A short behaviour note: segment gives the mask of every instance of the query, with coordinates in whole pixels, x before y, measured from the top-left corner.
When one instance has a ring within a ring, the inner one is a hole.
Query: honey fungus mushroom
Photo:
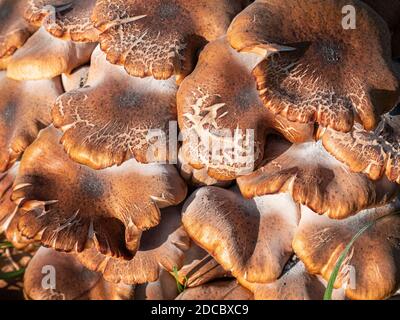
[[[287,121],[284,117],[274,115],[266,109],[258,95],[254,73],[263,58],[251,53],[238,53],[230,47],[225,38],[221,38],[207,45],[200,55],[199,61],[193,73],[182,82],[177,95],[178,115],[179,123],[183,136],[182,156],[196,169],[206,168],[211,177],[218,180],[231,180],[242,174],[250,173],[261,162],[264,152],[265,139],[267,132],[277,131],[293,142],[301,142],[313,139],[314,125]]]
[[[342,219],[357,213],[361,210],[372,207],[386,204],[398,194],[400,189],[396,183],[391,182],[385,177],[373,181],[366,174],[353,172],[352,168],[334,158],[324,148],[321,141],[313,141],[300,144],[292,144],[278,136],[270,136],[267,145],[268,155],[265,160],[266,164],[249,175],[239,177],[237,181],[243,195],[248,198],[282,192],[290,192],[294,200],[311,208],[319,214],[325,214],[334,219]]]
[[[228,37],[232,47],[241,52],[257,52],[265,56],[272,52],[280,52],[268,56],[257,73],[257,86],[265,106],[272,112],[283,116],[290,120],[304,123],[315,122],[322,126],[345,132],[350,131],[355,122],[359,122],[368,130],[374,129],[379,121],[379,116],[393,108],[399,96],[399,78],[395,74],[390,51],[390,32],[383,19],[367,5],[357,0],[283,0],[257,0],[236,16],[229,29]],[[339,23],[343,20],[342,8],[347,5],[352,5],[357,11],[357,28],[347,30]]]
[[[43,26],[49,33],[58,38],[80,42],[95,42],[98,40],[99,32],[93,25],[90,20],[90,19],[96,0],[30,0],[24,13],[25,18],[29,23],[38,27]]]
[[[20,204],[20,218],[18,222],[18,228],[22,235],[30,239],[38,237],[43,245],[62,251],[71,251],[80,252],[86,248],[93,246],[102,253],[114,256],[129,259],[137,249],[141,232],[160,223],[160,208],[178,204],[186,197],[186,187],[173,165],[142,165],[133,160],[127,162],[122,166],[96,171],[78,164],[69,159],[58,142],[61,135],[52,126],[40,132],[38,139],[24,152],[14,188],[12,198]]]
[[[32,26],[24,19],[23,14],[27,4],[28,0],[1,0],[0,3],[0,60],[10,56],[19,48],[21,47],[34,31],[36,29]]]
[[[365,210],[354,216],[343,220],[332,220],[325,216],[319,216],[303,205],[300,224],[293,241],[293,247],[297,256],[303,261],[308,271],[313,274],[319,274],[328,280],[340,255],[353,236],[369,223],[373,224],[360,237],[354,244],[341,268],[340,276],[336,280],[335,286],[339,287],[353,279],[353,285],[348,285],[345,291],[347,297],[351,299],[384,299],[390,297],[398,290],[400,285],[399,270],[399,261],[400,255],[398,243],[400,228],[400,218],[398,214],[393,214],[399,211],[399,200],[384,206]],[[390,215],[378,221],[375,220],[386,215]]]
[[[71,158],[76,161],[96,169],[106,168],[115,164],[119,165],[133,156],[139,161],[145,163],[157,160],[166,160],[167,156],[163,147],[168,140],[169,126],[169,121],[176,121],[176,107],[175,98],[177,87],[174,79],[164,80],[155,80],[149,77],[144,79],[129,76],[122,67],[113,65],[106,61],[105,55],[98,47],[93,54],[87,81],[84,87],[68,92],[58,98],[52,113],[55,126],[64,132],[61,142]],[[155,137],[161,145],[152,140],[152,130],[156,130]],[[157,135],[160,129],[164,135]]]
[[[102,50],[107,53],[107,58],[111,63],[123,65],[130,75],[139,77],[152,76],[158,79],[167,79],[174,75],[178,75],[178,80],[191,72],[194,65],[196,52],[207,42],[224,35],[232,19],[243,7],[249,1],[237,0],[175,0],[171,1],[151,0],[144,2],[140,0],[107,0],[105,1],[97,1],[92,17],[92,22],[101,31],[100,40]]]
[[[0,72],[0,172],[7,170],[15,161],[19,159],[24,150],[34,141],[40,130],[48,126],[51,122],[51,109],[57,97],[63,92],[61,84],[59,79],[20,82],[7,78],[5,72]]]
[[[105,281],[100,274],[89,270],[83,267],[79,262],[74,255],[64,253],[48,248],[40,247],[31,260],[26,270],[24,277],[24,294],[26,299],[33,300],[128,300],[132,299],[134,292],[134,287],[126,285],[118,285]]]
[[[255,283],[263,283],[275,281],[279,276],[292,253],[291,243],[299,220],[299,212],[298,207],[288,194],[282,194],[259,197],[251,200],[246,200],[241,197],[238,191],[227,190],[215,187],[204,187],[194,192],[184,205],[182,218],[183,224],[191,239],[204,249],[227,271],[240,281],[240,279]]]
[[[69,74],[76,68],[89,62],[92,53],[96,45],[92,43],[78,43],[71,41],[66,41],[58,39],[50,34],[42,27],[34,33],[22,47],[13,55],[7,63],[7,77],[17,80],[30,80],[51,79],[65,73]]]
[[[327,129],[320,129],[318,135],[321,139],[324,146],[332,155],[349,166],[352,171],[365,173],[370,179],[377,180],[386,175],[389,180],[400,183],[400,115],[395,115],[385,114],[382,119],[378,127],[373,131],[367,131],[358,125],[349,133],[343,133]]]
[[[142,233],[138,250],[132,259],[127,261],[106,256],[102,254],[94,248],[88,249],[78,254],[78,258],[84,266],[93,271],[101,272],[106,280],[114,283],[137,284],[156,281],[159,277],[161,270],[172,272],[174,268],[180,269],[184,263],[185,251],[189,250],[190,240],[182,226],[180,208],[174,207],[163,209],[161,222],[157,226]]]

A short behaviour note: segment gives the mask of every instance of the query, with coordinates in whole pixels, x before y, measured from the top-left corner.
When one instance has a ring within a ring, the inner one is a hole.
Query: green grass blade
[[[2,249],[13,248],[13,247],[12,243],[6,241],[4,242],[0,242],[0,249]]]
[[[16,271],[8,272],[4,273],[0,273],[0,279],[3,280],[10,280],[19,278],[24,274],[25,270],[26,269],[22,268]]]
[[[355,242],[362,234],[379,221],[390,216],[396,215],[400,213],[400,212],[394,212],[396,213],[391,213],[380,217],[375,220],[368,223],[357,232],[350,241],[342,252],[338,259],[332,272],[323,297],[324,300],[332,300],[332,296],[334,288],[334,285],[337,279],[338,275],[343,263],[351,248]]]

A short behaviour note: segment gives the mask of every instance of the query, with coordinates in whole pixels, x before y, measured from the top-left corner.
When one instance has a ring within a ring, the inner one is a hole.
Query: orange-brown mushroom
[[[78,259],[82,262],[84,266],[91,270],[101,272],[106,280],[114,283],[137,284],[156,281],[159,277],[161,270],[165,269],[170,272],[175,268],[180,269],[184,263],[185,251],[189,249],[190,243],[190,239],[182,226],[180,208],[176,207],[173,207],[162,210],[162,220],[159,225],[143,233],[140,241],[140,245],[138,250],[132,259],[128,261],[105,256],[93,248],[85,250],[78,255]]]
[[[318,276],[308,273],[303,263],[301,262],[291,261],[291,266],[283,273],[279,279],[271,283],[251,283],[241,280],[242,285],[249,290],[254,293],[254,300],[322,300],[326,289],[326,282]],[[344,300],[344,294],[342,289],[337,289],[333,291],[333,300]]]
[[[65,149],[73,160],[96,169],[106,168],[115,164],[119,165],[133,156],[140,162],[147,163],[156,160],[164,160],[168,155],[165,147],[158,148],[158,142],[164,144],[168,141],[169,129],[169,122],[176,120],[176,113],[175,98],[177,87],[175,82],[172,78],[168,80],[156,80],[152,78],[141,79],[129,76],[121,67],[110,64],[101,50],[97,48],[93,54],[88,79],[84,87],[66,93],[58,98],[52,113],[55,126],[64,132],[61,140]],[[152,141],[157,139],[162,141]]]
[[[400,190],[399,186],[384,177],[376,181],[370,180],[366,174],[352,172],[347,165],[337,160],[326,151],[320,141],[297,144],[292,144],[277,136],[271,136],[266,146],[268,153],[266,164],[254,172],[246,176],[239,177],[237,181],[243,195],[249,198],[282,192],[290,192],[296,202],[306,205],[320,214],[327,214],[330,218],[343,219],[364,209],[385,204],[395,197]]]
[[[273,195],[260,197],[250,200],[243,199],[238,192],[214,187],[204,187],[194,192],[184,205],[182,218],[183,224],[190,237],[200,246],[206,250],[226,271],[230,271],[234,277],[248,281],[262,283],[275,281],[279,276],[292,253],[291,243],[296,229],[300,214],[297,206],[288,194]]]
[[[70,41],[61,40],[51,35],[42,27],[34,34],[28,40],[11,58],[8,62],[7,69],[7,77],[17,80],[29,80],[50,79],[65,73],[70,73],[76,68],[89,62],[92,52],[95,48],[95,44],[89,43],[77,43]]]
[[[343,220],[332,220],[325,216],[319,216],[303,205],[300,224],[293,242],[293,247],[297,255],[304,263],[308,271],[313,274],[320,274],[328,281],[340,255],[353,237],[364,227],[369,223],[373,223],[356,241],[342,264],[335,286],[340,287],[349,282],[345,292],[347,297],[351,299],[381,299],[388,298],[400,288],[400,251],[399,247],[400,229],[400,218],[398,214],[400,206],[399,199],[385,206],[366,210],[353,217]],[[374,223],[379,218],[385,215],[390,215]]]
[[[20,82],[7,78],[5,72],[0,72],[0,173],[8,169],[15,161],[19,159],[24,150],[31,144],[38,134],[39,131],[51,123],[51,108],[58,96],[63,92],[60,79]]]
[[[390,32],[387,26],[375,11],[359,0],[257,0],[236,17],[232,23],[228,32],[228,37],[232,46],[239,51],[260,52],[263,56],[277,51],[280,53],[269,55],[257,71],[257,80],[259,92],[265,106],[275,114],[279,114],[290,120],[304,123],[315,122],[323,126],[346,132],[351,130],[355,122],[360,122],[368,130],[374,129],[379,120],[379,116],[394,107],[400,93],[399,78],[394,72],[390,49]],[[344,17],[342,9],[349,5],[356,9],[356,27],[351,29],[343,25]]]
[[[239,0],[175,0],[171,1],[155,0],[148,0],[144,2],[140,0],[105,0],[107,1],[97,1],[92,17],[92,21],[101,32],[100,39],[102,50],[107,53],[107,59],[113,63],[123,65],[129,74],[140,77],[153,76],[158,79],[166,79],[176,74],[179,79],[190,73],[195,63],[196,51],[204,45],[206,41],[211,41],[225,34],[231,20],[242,8],[247,1]]]
[[[349,166],[353,172],[361,172],[367,175],[370,179],[377,180],[386,175],[389,180],[400,183],[400,115],[393,115],[387,114],[383,116],[378,127],[373,131],[366,131],[360,125],[356,125],[351,133],[343,133],[328,129],[321,129],[318,134],[321,139],[324,146],[332,155]]]
[[[142,165],[132,159],[121,166],[98,171],[79,165],[68,158],[58,141],[60,137],[57,130],[50,126],[40,133],[38,138],[25,152],[22,158],[12,197],[14,201],[19,201],[21,217],[18,222],[18,228],[22,235],[30,239],[39,237],[43,245],[52,247],[61,251],[82,251],[87,247],[95,246],[100,252],[117,257],[131,258],[138,246],[141,231],[157,225],[160,220],[160,208],[178,204],[186,197],[186,186],[173,165]]]
[[[34,31],[36,29],[28,23],[23,17],[23,13],[26,8],[28,0],[1,0],[0,3],[0,60],[7,57],[11,56],[17,49],[21,47]]]
[[[26,298],[32,300],[129,300],[133,298],[134,290],[134,286],[124,285],[119,285],[107,282],[102,278],[101,274],[89,270],[83,267],[73,255],[55,251],[53,249],[41,247],[34,255],[27,268],[24,277],[24,293]]]
[[[262,160],[264,149],[266,133],[272,131],[278,131],[294,142],[303,142],[313,138],[314,125],[310,124],[304,124],[287,121],[284,117],[276,116],[266,109],[258,95],[254,73],[263,58],[251,53],[239,53],[232,49],[224,37],[207,45],[200,56],[198,64],[193,73],[184,80],[179,89],[177,98],[179,123],[183,136],[183,157],[196,169],[206,168],[211,177],[220,180],[231,180],[242,174],[250,173]]]
[[[93,25],[90,20],[90,19],[96,0],[30,0],[24,13],[25,18],[33,25],[39,27],[43,26],[48,32],[54,36],[65,40],[69,40],[81,42],[95,42],[98,40],[99,32]]]

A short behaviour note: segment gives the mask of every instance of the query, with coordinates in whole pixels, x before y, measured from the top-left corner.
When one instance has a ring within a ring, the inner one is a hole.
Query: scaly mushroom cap
[[[239,177],[237,181],[243,195],[248,198],[282,192],[290,192],[294,200],[311,208],[319,214],[327,214],[330,218],[339,219],[345,218],[367,208],[385,204],[396,196],[400,189],[398,185],[389,181],[386,177],[373,181],[363,174],[351,172],[348,166],[337,160],[326,151],[320,142],[309,142],[301,144],[291,144],[279,137],[270,137],[267,146],[269,158],[264,166],[252,173],[246,176]]]
[[[187,289],[178,296],[175,300],[253,300],[253,294],[248,290],[243,287],[234,280],[224,280],[222,281],[218,281],[202,285],[198,287],[190,288]]]
[[[157,142],[153,142],[148,130],[162,130],[169,133],[169,121],[176,121],[176,105],[175,98],[177,87],[173,79],[158,81],[151,78],[142,79],[129,76],[121,67],[113,65],[106,61],[105,55],[98,47],[93,54],[92,61],[87,81],[84,87],[66,93],[58,98],[53,111],[53,118],[55,126],[62,129],[64,134],[61,140],[65,149],[73,160],[96,169],[106,168],[115,164],[119,165],[133,156],[139,161],[145,163],[164,158],[166,155],[157,146]]]
[[[2,70],[6,70],[9,62],[11,58],[11,56],[7,56],[9,57],[1,58],[0,59],[0,71]]]
[[[267,130],[276,130],[280,132],[292,141],[297,142],[311,139],[314,129],[313,125],[289,122],[285,118],[274,115],[264,107],[257,91],[253,70],[263,58],[251,53],[238,53],[230,47],[224,37],[207,45],[200,56],[198,64],[193,73],[184,80],[179,89],[177,98],[179,123],[183,134],[183,155],[191,165],[198,169],[206,167],[210,176],[220,180],[230,180],[239,175],[251,172],[254,166],[258,164],[262,158]]]
[[[7,67],[7,77],[17,80],[28,80],[51,79],[63,73],[69,73],[74,69],[88,62],[96,44],[88,43],[75,43],[71,41],[64,41],[56,38],[51,35],[42,27],[31,37],[28,40],[23,47],[18,50],[11,58]]]
[[[135,300],[174,300],[178,296],[178,292],[177,285],[175,278],[169,272],[164,269],[161,269],[160,274],[158,280],[135,286]]]
[[[149,0],[145,2],[138,0],[106,0],[97,2],[92,16],[92,20],[96,27],[103,32],[100,36],[101,49],[107,53],[107,58],[111,63],[123,65],[129,74],[139,77],[152,76],[158,79],[167,79],[176,73],[178,80],[192,71],[195,61],[196,51],[204,45],[206,41],[211,41],[224,35],[233,17],[242,9],[244,1],[240,0]]]
[[[258,52],[264,56],[275,51],[281,51],[276,55],[271,55],[261,64],[256,73],[259,92],[266,107],[274,113],[279,114],[292,121],[306,122],[316,122],[323,126],[346,132],[351,130],[355,121],[361,122],[367,130],[373,129],[377,124],[379,116],[392,108],[399,96],[399,80],[394,73],[390,49],[390,33],[386,24],[371,8],[357,0],[257,0],[238,15],[231,24],[228,35],[231,44],[237,51]],[[356,28],[347,30],[343,27],[342,23],[345,17],[342,13],[342,8],[349,5],[356,8]]]
[[[186,197],[186,187],[173,165],[141,165],[133,160],[126,162],[123,166],[96,171],[78,164],[69,159],[58,142],[60,137],[57,131],[52,126],[40,132],[38,139],[24,152],[12,196],[14,201],[20,201],[22,215],[18,223],[18,227],[24,237],[31,238],[40,236],[42,244],[63,251],[75,251],[80,252],[87,246],[94,246],[102,253],[118,257],[131,258],[133,253],[137,248],[141,231],[157,225],[160,220],[159,208],[178,204]]]
[[[400,264],[400,249],[398,243],[400,236],[400,216],[396,214],[385,218],[377,222],[360,236],[354,244],[342,267],[340,274],[335,284],[339,288],[348,280],[352,280],[346,290],[346,296],[352,299],[381,299],[388,298],[398,290],[400,286],[399,268]],[[304,263],[309,273],[320,274],[328,281],[340,255],[356,233],[369,223],[384,215],[396,213],[400,209],[399,200],[382,207],[366,210],[353,217],[341,221],[329,219],[325,216],[319,216],[306,207],[302,207],[302,216],[299,227],[293,242],[293,247],[297,255]]]
[[[59,252],[52,249],[41,247],[36,253],[30,262],[24,276],[24,293],[27,298],[33,300],[110,300],[129,299],[133,294],[133,286],[128,286],[121,288],[114,284],[108,283],[102,278],[101,274],[89,270],[83,267],[73,255]],[[51,281],[52,272],[54,272],[55,288],[50,287],[53,283]],[[43,286],[44,283],[49,287]]]
[[[27,21],[36,26],[39,27],[43,26],[49,33],[58,38],[65,40],[69,40],[81,42],[95,42],[98,40],[99,32],[92,24],[90,19],[96,0],[30,0],[24,15]]]
[[[87,81],[89,69],[90,67],[86,65],[75,70],[70,74],[62,74],[61,76],[63,87],[65,92],[67,92],[78,89],[84,87]]]
[[[190,240],[181,224],[181,216],[179,208],[174,207],[163,210],[161,221],[159,225],[143,233],[140,242],[140,246],[134,257],[129,261],[125,261],[105,256],[93,248],[85,250],[78,255],[78,259],[90,270],[101,272],[106,280],[114,283],[137,284],[141,284],[147,282],[153,282],[157,280],[162,269],[171,271],[175,268],[179,269],[183,266],[185,251],[189,249]]]
[[[58,96],[63,92],[61,84],[59,79],[21,82],[7,78],[5,72],[0,72],[0,172],[4,172],[8,168],[20,157],[23,152],[33,141],[36,138],[39,131],[51,123],[51,107]]]
[[[226,270],[231,272],[234,277],[252,282],[270,282],[276,280],[281,273],[284,266],[292,253],[291,243],[299,218],[299,209],[288,194],[284,194],[260,197],[252,200],[246,200],[241,197],[239,192],[212,187],[204,187],[196,191],[185,203],[182,220],[185,228],[192,239],[214,257],[217,262]]]
[[[272,283],[254,284],[242,281],[242,285],[254,293],[254,300],[322,300],[326,289],[323,279],[319,279],[318,277],[307,272],[303,263],[302,262],[298,262],[279,278],[279,279]],[[334,300],[343,300],[343,295],[341,290],[334,290],[334,294],[333,296]]]
[[[324,147],[335,157],[349,166],[352,171],[365,173],[371,179],[375,180],[379,179],[386,174],[389,180],[400,183],[400,115],[393,116],[386,113],[375,131],[370,132],[363,129],[360,125],[356,125],[351,133],[343,133],[332,130],[327,130],[321,129],[318,135],[322,140]]]
[[[23,17],[23,13],[27,4],[27,0],[0,0],[0,59],[10,56],[19,48],[21,47],[34,31],[34,28],[27,23]]]

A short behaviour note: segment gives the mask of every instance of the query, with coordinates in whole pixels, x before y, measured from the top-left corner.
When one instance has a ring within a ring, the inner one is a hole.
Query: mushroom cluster
[[[329,280],[334,280],[333,299],[390,299],[400,288],[400,111],[400,44],[400,1],[333,0],[0,0],[0,231],[17,250],[36,251],[24,274],[24,294],[26,299],[182,299],[323,299]]]

